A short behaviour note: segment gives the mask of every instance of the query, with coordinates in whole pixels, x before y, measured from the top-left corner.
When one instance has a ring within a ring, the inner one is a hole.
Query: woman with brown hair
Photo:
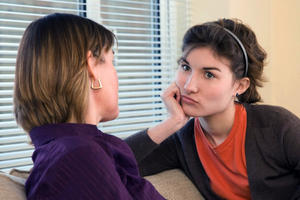
[[[107,200],[118,199],[130,200],[135,199],[163,199],[149,182],[140,177],[134,155],[126,143],[117,137],[105,134],[96,128],[98,123],[114,119],[118,116],[118,81],[116,71],[113,65],[113,54],[112,47],[115,39],[113,33],[102,26],[86,18],[68,14],[53,14],[32,22],[27,28],[21,41],[17,58],[15,80],[14,103],[16,120],[29,134],[35,149],[32,157],[34,165],[26,184],[27,199],[103,199]]]
[[[253,31],[238,20],[223,19],[192,27],[187,31],[183,39],[182,56],[179,60],[179,67],[176,80],[164,93],[162,97],[169,114],[168,118],[156,126],[136,134],[126,139],[134,152],[142,175],[148,175],[172,168],[180,168],[191,180],[206,199],[231,199],[235,200],[244,199],[300,199],[300,119],[282,107],[255,104],[262,100],[256,88],[261,87],[263,80],[262,76],[266,54],[259,44]]]

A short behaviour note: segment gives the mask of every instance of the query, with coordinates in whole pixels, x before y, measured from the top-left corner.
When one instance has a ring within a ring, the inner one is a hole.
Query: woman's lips
[[[185,102],[183,103],[192,104],[197,104],[198,102],[191,98],[183,95],[181,97],[181,101]]]

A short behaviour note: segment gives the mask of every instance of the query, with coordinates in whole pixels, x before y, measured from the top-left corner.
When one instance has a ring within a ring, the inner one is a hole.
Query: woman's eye
[[[183,64],[182,63],[181,68],[185,71],[186,71],[190,70],[190,66]]]
[[[205,72],[205,78],[210,79],[214,78],[215,76],[210,72]]]

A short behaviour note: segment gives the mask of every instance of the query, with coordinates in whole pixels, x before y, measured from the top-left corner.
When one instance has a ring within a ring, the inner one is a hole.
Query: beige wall
[[[268,54],[267,65],[265,69],[265,76],[268,81],[260,91],[264,101],[264,103],[283,106],[296,114],[300,117],[300,89],[298,93],[298,86],[300,86],[300,0],[294,0],[220,0],[191,0],[190,20],[192,25],[204,22],[210,20],[215,20],[221,18],[238,18],[250,26],[256,33],[258,40]]]

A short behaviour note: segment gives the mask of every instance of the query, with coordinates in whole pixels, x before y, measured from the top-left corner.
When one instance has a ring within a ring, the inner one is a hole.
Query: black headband
[[[226,28],[224,27],[222,27],[225,31],[231,35],[234,40],[235,38],[236,43],[237,42],[241,49],[242,50],[245,62],[245,67],[243,77],[247,77],[248,69],[248,58],[246,50],[243,45],[242,43],[236,35],[232,32]]]

